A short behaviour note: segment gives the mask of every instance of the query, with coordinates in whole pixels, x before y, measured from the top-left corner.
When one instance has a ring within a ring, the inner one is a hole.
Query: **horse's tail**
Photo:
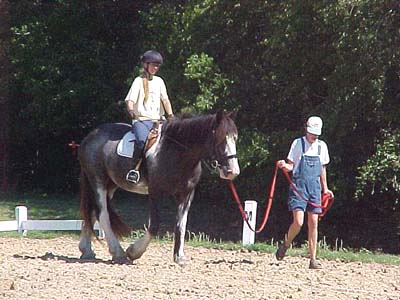
[[[98,218],[99,214],[99,208],[95,201],[93,191],[88,180],[87,176],[83,170],[81,170],[80,175],[80,215],[84,223],[83,225],[86,230],[91,230],[94,234],[94,215]]]
[[[99,219],[100,209],[95,199],[93,191],[88,180],[87,176],[83,170],[81,170],[80,179],[80,210],[81,218],[83,219],[85,228],[91,230],[94,234],[94,216],[97,220]],[[110,220],[111,229],[118,238],[125,236],[129,236],[131,232],[131,228],[126,224],[124,222],[119,214],[115,210],[111,204],[111,200],[107,195],[107,208]]]

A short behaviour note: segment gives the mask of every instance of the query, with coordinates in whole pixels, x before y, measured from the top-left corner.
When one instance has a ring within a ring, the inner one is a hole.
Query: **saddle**
[[[135,150],[134,141],[135,143],[136,138],[132,131],[128,131],[119,142],[117,146],[117,153],[118,155],[123,157],[132,158]],[[161,129],[161,125],[160,122],[156,122],[153,127],[150,131],[146,140],[146,142],[143,151],[144,156],[145,154],[157,141],[158,136]]]

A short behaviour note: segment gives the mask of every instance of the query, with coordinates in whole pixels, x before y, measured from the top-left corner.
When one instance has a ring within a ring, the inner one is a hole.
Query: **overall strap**
[[[318,141],[318,156],[320,156],[321,152],[321,144],[319,140]]]

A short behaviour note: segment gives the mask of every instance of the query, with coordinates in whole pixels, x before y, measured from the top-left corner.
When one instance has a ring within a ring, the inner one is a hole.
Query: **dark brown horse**
[[[219,169],[221,178],[232,180],[240,173],[236,152],[236,141],[238,133],[231,114],[218,113],[214,115],[207,115],[184,119],[179,119],[168,121],[163,124],[159,140],[146,154],[142,179],[137,185],[125,180],[125,175],[132,166],[129,158],[118,156],[116,152],[117,145],[125,133],[132,128],[127,124],[105,124],[94,130],[83,140],[79,149],[79,159],[81,167],[80,183],[81,213],[84,223],[82,230],[79,248],[82,253],[81,259],[91,259],[96,258],[91,246],[93,232],[93,225],[97,219],[105,234],[112,260],[118,263],[126,263],[142,256],[151,240],[158,232],[160,223],[159,208],[159,202],[169,196],[174,196],[177,201],[177,213],[174,234],[174,261],[180,264],[184,264],[184,242],[188,212],[193,198],[195,188],[200,179],[201,171],[201,160],[210,158]],[[114,192],[119,188],[136,193],[147,194],[150,202],[149,226],[144,236],[130,246],[125,252],[120,245],[119,238],[129,234],[130,230],[110,205]]]

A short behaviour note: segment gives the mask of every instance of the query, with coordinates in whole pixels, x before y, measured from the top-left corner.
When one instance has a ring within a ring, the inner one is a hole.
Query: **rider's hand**
[[[132,119],[136,119],[136,116],[133,110],[129,110],[128,112],[131,118]]]
[[[175,118],[174,114],[169,114],[167,117],[168,120],[170,121],[175,119]]]

